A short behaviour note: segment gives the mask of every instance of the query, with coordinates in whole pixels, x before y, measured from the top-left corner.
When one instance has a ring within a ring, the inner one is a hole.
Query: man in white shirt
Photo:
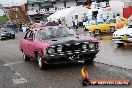
[[[117,22],[121,22],[122,21],[120,17],[120,14],[117,14],[116,21]]]

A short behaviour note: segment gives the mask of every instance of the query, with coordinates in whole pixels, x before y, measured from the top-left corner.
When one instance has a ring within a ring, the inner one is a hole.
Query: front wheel
[[[40,54],[37,54],[37,58],[39,67],[42,71],[43,70],[46,68],[46,63],[44,62],[44,58],[43,60]]]
[[[94,32],[95,35],[97,35],[101,34],[101,31],[99,29],[95,29]]]
[[[12,38],[15,39],[15,35],[14,34]]]
[[[90,55],[89,56],[85,61],[85,63],[93,62],[93,61],[96,56],[97,55],[92,54]]]

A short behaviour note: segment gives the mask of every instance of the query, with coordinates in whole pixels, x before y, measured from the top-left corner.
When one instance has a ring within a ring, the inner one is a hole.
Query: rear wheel
[[[0,34],[0,40],[4,40],[3,39]]]
[[[24,61],[30,61],[30,58],[24,53],[23,52],[23,57]]]
[[[124,43],[117,43],[118,47],[123,47],[124,45]]]
[[[95,35],[97,35],[101,34],[101,31],[99,29],[95,29],[94,32]]]
[[[0,36],[0,41],[1,39],[1,34]]]
[[[37,56],[38,64],[40,69],[43,70],[46,68],[46,62],[45,64],[44,60],[38,52]]]
[[[15,35],[14,34],[12,38],[15,39]]]

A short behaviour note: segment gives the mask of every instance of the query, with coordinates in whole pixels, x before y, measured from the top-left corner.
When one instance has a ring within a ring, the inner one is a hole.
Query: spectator
[[[61,20],[59,18],[58,21],[59,25],[61,25]]]
[[[75,23],[73,17],[72,20],[72,26],[75,27]]]
[[[97,24],[103,24],[104,23],[103,14],[98,14],[97,17]]]
[[[75,19],[74,23],[75,21],[75,26],[77,32],[78,30],[78,19]]]
[[[104,22],[108,19],[107,16],[107,14],[103,14],[103,16],[102,14]]]
[[[19,31],[22,31],[22,23],[20,23],[19,26]]]
[[[117,14],[116,21],[117,22],[121,22],[122,21],[120,17],[120,14]]]

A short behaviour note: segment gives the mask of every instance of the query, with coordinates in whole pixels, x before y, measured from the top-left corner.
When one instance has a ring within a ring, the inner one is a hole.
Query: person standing
[[[72,20],[72,26],[75,27],[75,23],[73,17]]]
[[[104,23],[103,14],[99,13],[98,15],[97,13],[97,24],[103,24]]]
[[[78,19],[75,19],[74,23],[75,21],[75,26],[77,32],[78,30]]]
[[[118,15],[117,13],[116,22],[121,22],[122,21],[119,13]]]
[[[61,25],[61,21],[62,20],[58,19],[58,24]]]

